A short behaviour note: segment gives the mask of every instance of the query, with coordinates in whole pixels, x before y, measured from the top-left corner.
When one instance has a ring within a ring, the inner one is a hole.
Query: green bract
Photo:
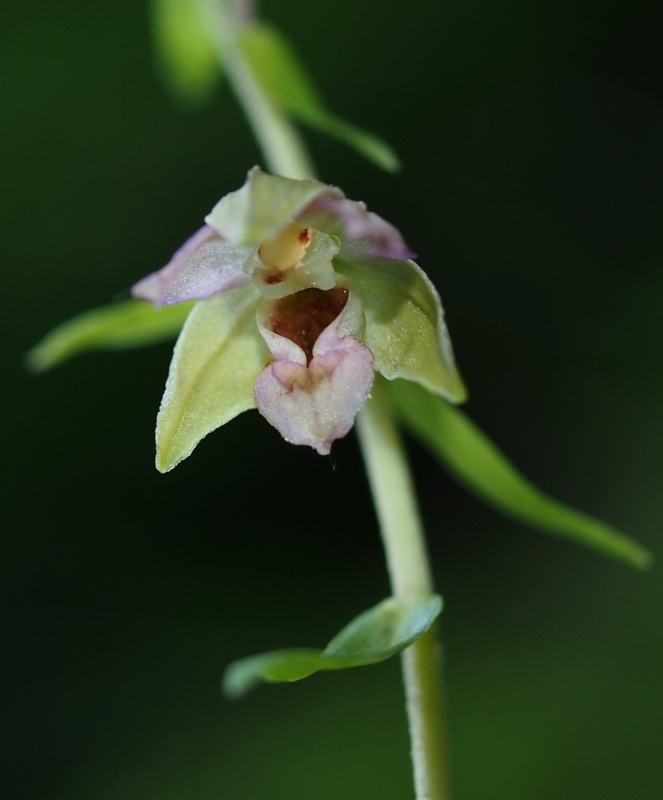
[[[270,682],[295,682],[322,670],[336,670],[368,665],[380,662],[402,651],[429,630],[442,609],[442,599],[437,595],[401,599],[389,598],[355,618],[338,633],[323,650],[303,648],[275,651],[246,658],[229,665],[224,678],[223,686],[226,694],[233,697],[241,696],[263,681]]]
[[[441,461],[455,477],[487,503],[525,523],[548,532],[566,537],[606,555],[643,569],[651,563],[651,554],[631,538],[611,527],[552,499],[531,484],[463,413],[411,383],[396,381],[390,387],[397,411],[404,423]]]
[[[151,0],[151,24],[159,70],[165,83],[178,100],[190,105],[200,105],[208,98],[221,77],[222,61],[219,57],[210,30],[205,21],[200,0]]]
[[[382,139],[338,117],[329,111],[306,68],[284,36],[275,27],[253,22],[240,32],[239,43],[256,80],[271,102],[305,124],[344,142],[385,170],[395,172],[401,167],[394,150]]]
[[[221,0],[206,4],[205,0],[152,0],[152,30],[158,63],[164,82],[178,100],[190,105],[200,105],[207,100],[224,72],[242,74],[241,82],[251,82],[251,91],[260,93],[262,101],[272,106],[276,112],[342,141],[381,168],[393,172],[401,167],[392,147],[379,137],[333,114],[327,107],[310,74],[284,35],[274,27],[255,20],[251,11],[251,4],[242,0]]]
[[[146,303],[132,299],[87,311],[58,326],[27,354],[27,364],[33,371],[43,371],[54,367],[74,356],[90,350],[119,350],[143,346],[173,338],[178,334],[194,303],[186,303],[156,310]]]

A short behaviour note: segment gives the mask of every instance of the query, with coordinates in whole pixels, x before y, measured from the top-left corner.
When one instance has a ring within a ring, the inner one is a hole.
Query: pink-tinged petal
[[[369,393],[374,377],[372,352],[355,337],[363,330],[363,312],[358,298],[346,288],[337,288],[328,292],[312,289],[299,293],[302,305],[292,320],[292,334],[301,344],[272,330],[270,326],[287,331],[291,319],[284,319],[278,302],[260,301],[258,308],[258,326],[274,361],[259,373],[254,388],[257,407],[261,414],[291,443],[311,446],[321,454],[329,454],[333,441],[346,435],[352,427],[356,415]],[[325,302],[336,303],[341,293],[348,298],[340,314],[317,337],[312,347],[304,328],[310,323],[310,330],[315,330],[317,321]],[[294,301],[288,298],[287,310],[291,315]]]
[[[223,240],[212,227],[205,225],[181,246],[166,266],[142,279],[132,289],[133,296],[153,303],[156,307],[175,304],[189,300],[203,299],[219,292],[239,287],[249,282],[250,278],[243,272],[243,266],[251,252],[251,248],[234,246]]]
[[[299,220],[304,224],[316,225],[312,220],[318,218],[320,227],[328,232],[338,235],[341,241],[340,258],[346,260],[367,258],[374,259],[407,260],[416,256],[406,243],[398,229],[374,213],[367,210],[364,203],[327,195],[318,198],[300,215]],[[342,223],[342,233],[334,229],[334,225],[329,224],[334,217]]]

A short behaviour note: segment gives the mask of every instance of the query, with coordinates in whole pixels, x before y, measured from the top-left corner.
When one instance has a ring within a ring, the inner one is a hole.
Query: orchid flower
[[[375,370],[390,380],[403,377],[455,403],[463,399],[464,390],[455,365],[438,294],[427,276],[411,259],[412,254],[398,230],[358,202],[348,200],[338,188],[312,180],[297,180],[271,175],[256,167],[249,172],[245,185],[221,199],[205,219],[205,224],[180,248],[166,266],[135,284],[132,295],[159,306],[199,300],[189,315],[176,345],[157,425],[157,467],[166,472],[187,456],[204,436],[244,411],[255,407],[289,442],[313,447],[320,455],[329,453],[332,442],[346,435],[371,389]]]

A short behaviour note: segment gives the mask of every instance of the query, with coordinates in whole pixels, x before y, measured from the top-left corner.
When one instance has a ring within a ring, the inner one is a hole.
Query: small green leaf
[[[324,109],[324,102],[308,71],[286,38],[272,26],[261,23],[254,23],[242,28],[239,38],[241,49],[261,87],[275,104],[289,111],[305,113],[311,112],[316,113]]]
[[[256,79],[268,98],[276,105],[310,126],[343,141],[382,168],[390,172],[398,171],[400,164],[394,150],[380,138],[333,115],[327,108],[308,72],[288,41],[273,27],[256,23],[245,27],[240,34],[240,45]]]
[[[366,319],[365,343],[373,353],[375,360],[375,369],[388,379],[403,378],[414,381],[454,402],[461,402],[465,397],[465,390],[455,364],[440,299],[435,288],[422,270],[412,261],[384,261],[338,263],[337,270],[348,278],[363,303]]]
[[[27,367],[36,372],[41,372],[52,368],[74,356],[90,350],[117,350],[134,348],[174,338],[181,329],[194,303],[185,303],[156,310],[150,303],[132,299],[85,312],[59,325],[26,355]]]
[[[220,293],[198,303],[189,316],[176,344],[165,390],[157,420],[156,438],[157,448],[156,466],[162,472],[169,471],[190,454],[201,439],[242,412],[255,407],[253,387],[257,374],[270,359],[256,324],[255,313],[258,292],[252,283],[236,289]]]
[[[323,652],[326,658],[340,659],[346,662],[354,662],[358,665],[384,660],[400,652],[428,630],[442,610],[442,599],[438,594],[404,599],[389,598],[358,616],[344,627],[328,644]]]
[[[218,53],[203,16],[199,0],[152,0],[151,7],[152,30],[157,59],[158,67],[165,84],[177,99],[189,105],[199,106],[207,100],[221,77],[222,66]]]
[[[382,661],[402,651],[429,630],[442,608],[442,599],[437,595],[403,599],[389,598],[355,618],[332,639],[324,650],[302,649],[279,650],[250,657],[233,663],[226,670],[223,685],[224,691],[228,696],[237,697],[247,692],[262,681],[273,682],[291,682],[300,680],[322,670],[336,670],[368,665]]]
[[[355,150],[368,160],[387,172],[394,173],[400,171],[401,165],[395,150],[382,138],[338,117],[323,109],[315,111],[310,109],[291,112],[297,117],[312,128],[339,140]]]
[[[442,462],[456,478],[479,497],[499,510],[523,522],[550,533],[561,535],[606,555],[640,568],[647,567],[651,561],[651,554],[631,538],[604,523],[553,500],[530,483],[464,414],[412,383],[398,381],[390,385],[390,391],[398,412],[406,425]]]

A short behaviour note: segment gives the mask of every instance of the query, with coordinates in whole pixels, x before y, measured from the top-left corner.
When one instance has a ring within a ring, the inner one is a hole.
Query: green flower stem
[[[256,81],[238,43],[241,26],[233,17],[232,4],[225,0],[199,0],[219,57],[226,70],[231,85],[244,111],[265,158],[267,169],[276,174],[295,179],[314,178],[314,170],[299,134],[283,113],[270,102]]]
[[[382,535],[393,592],[396,597],[433,593],[433,587],[427,551],[410,472],[402,444],[394,422],[383,380],[378,378],[369,399],[359,413],[357,427]],[[449,800],[450,794],[441,670],[441,655],[436,632],[434,627],[401,654],[402,659],[416,796],[417,800]]]
[[[387,400],[385,388],[377,379],[371,398],[359,414],[357,425],[382,533],[393,591],[396,597],[432,594],[433,589],[427,553],[409,469]],[[218,54],[226,69],[232,86],[247,117],[270,171],[287,177],[299,179],[314,177],[314,170],[299,134],[279,109],[270,102],[256,81],[238,43],[240,26],[233,17],[231,3],[226,0],[199,0],[211,31]],[[402,653],[402,657],[416,796],[417,800],[450,800],[446,751],[444,713],[441,680],[441,659],[434,627]]]

